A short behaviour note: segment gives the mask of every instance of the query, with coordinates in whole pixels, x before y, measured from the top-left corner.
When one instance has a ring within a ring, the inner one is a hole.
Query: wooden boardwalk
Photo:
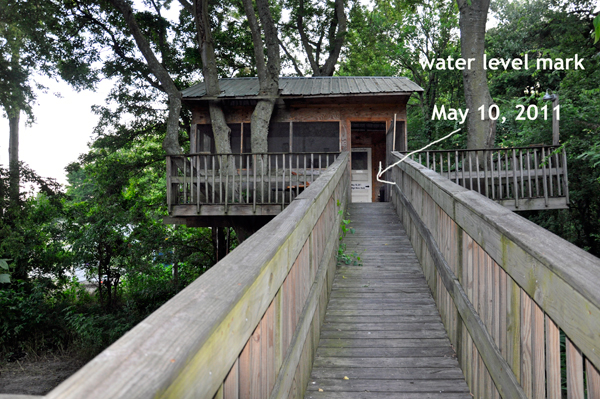
[[[417,259],[402,225],[390,203],[355,204],[349,206],[349,217],[356,232],[346,238],[347,252],[359,252],[364,266],[346,266],[338,267],[314,364],[305,399],[315,398],[365,398],[443,398],[447,399],[472,398]]]

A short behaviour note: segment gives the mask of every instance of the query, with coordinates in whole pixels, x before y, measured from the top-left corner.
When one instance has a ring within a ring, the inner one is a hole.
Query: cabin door
[[[371,154],[371,148],[352,148],[352,155],[351,160],[352,172],[351,174],[352,202],[372,202],[372,177]]]

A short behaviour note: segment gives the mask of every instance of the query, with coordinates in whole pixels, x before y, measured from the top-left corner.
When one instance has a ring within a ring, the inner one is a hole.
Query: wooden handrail
[[[341,216],[348,200],[350,183],[349,154],[345,152],[289,206],[268,224],[246,240],[226,257],[60,385],[44,397],[54,399],[72,399],[201,398],[250,396],[268,398],[288,397],[290,390],[304,392],[317,346],[318,337],[334,275]]]
[[[581,249],[473,191],[463,188],[416,162],[408,160],[393,168],[392,179],[396,184],[392,199],[415,248],[473,395],[477,398],[511,397],[561,398],[561,384],[566,384],[570,397],[583,397],[585,376],[589,397],[600,397],[600,291],[596,288],[600,277],[600,260]],[[566,362],[567,378],[561,379],[561,361]],[[560,337],[565,335],[566,349],[561,349]],[[400,159],[400,154],[394,153],[394,159]]]

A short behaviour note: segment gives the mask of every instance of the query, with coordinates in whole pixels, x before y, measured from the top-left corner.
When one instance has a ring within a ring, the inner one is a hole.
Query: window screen
[[[241,141],[241,126],[240,122],[235,124],[228,124],[228,126],[231,130],[230,134],[231,142],[231,149],[233,154],[239,154],[241,149],[240,147]],[[246,146],[246,139],[244,136],[244,150]],[[244,129],[249,128],[249,126],[244,126]]]
[[[197,124],[196,127],[197,139],[195,152],[215,153],[214,137],[212,130],[212,126],[209,124]]]
[[[368,170],[368,153],[366,152],[352,152],[351,159],[352,170]]]
[[[339,122],[293,122],[293,143],[292,148],[293,152],[335,152],[339,151]]]
[[[289,137],[289,122],[275,122],[270,124],[269,128],[269,132],[267,140],[268,142],[268,152],[289,152],[290,150],[289,146],[290,142]]]

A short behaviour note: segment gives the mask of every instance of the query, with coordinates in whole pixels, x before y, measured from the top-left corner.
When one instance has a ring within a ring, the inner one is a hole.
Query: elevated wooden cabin
[[[406,105],[411,94],[424,90],[409,79],[401,77],[282,77],[268,136],[268,154],[252,154],[250,144],[250,125],[251,115],[258,100],[259,83],[257,78],[220,79],[221,94],[217,98],[207,96],[203,82],[183,91],[183,100],[193,111],[189,154],[181,157],[169,157],[167,179],[170,217],[167,222],[186,224],[190,226],[234,226],[242,218],[260,226],[277,214],[320,175],[332,163],[341,151],[352,151],[352,199],[356,202],[370,202],[384,200],[385,188],[375,180],[379,164],[386,165],[386,156],[391,150],[406,151]],[[216,154],[209,113],[210,101],[219,101],[223,108],[231,131],[232,154],[225,156]]]

